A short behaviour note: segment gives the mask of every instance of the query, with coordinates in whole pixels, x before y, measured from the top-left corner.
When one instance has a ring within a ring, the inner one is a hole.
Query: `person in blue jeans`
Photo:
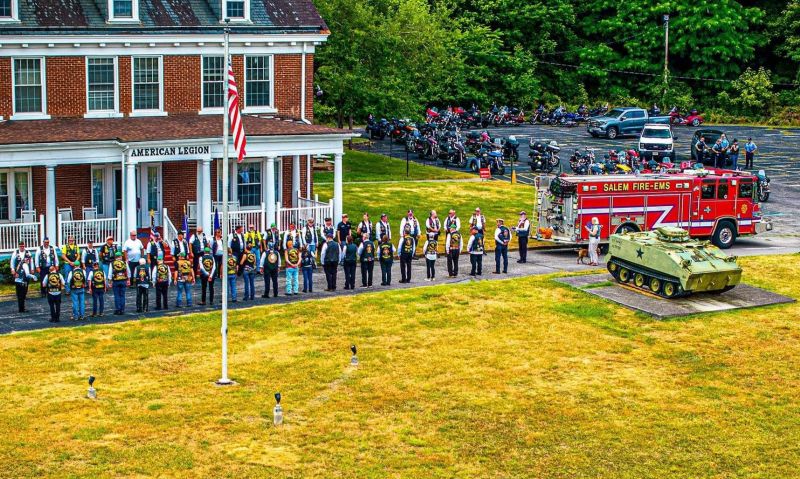
[[[242,275],[244,280],[244,301],[254,300],[255,294],[255,283],[254,283],[257,265],[255,252],[247,243],[244,252],[241,257],[240,263],[242,271]]]
[[[85,293],[87,286],[87,277],[85,271],[83,270],[79,261],[76,261],[72,264],[73,268],[68,275],[66,282],[69,286],[69,293],[71,297],[73,314],[71,319],[74,321],[85,319]]]
[[[286,265],[286,295],[289,296],[298,294],[299,287],[298,276],[298,271],[300,264],[300,252],[294,245],[293,241],[288,240],[286,244],[286,250],[284,254],[284,258]]]
[[[177,286],[176,307],[181,307],[184,294],[186,298],[186,307],[192,307],[192,286],[195,282],[194,272],[192,267],[192,263],[187,258],[185,252],[181,252],[177,261],[173,279]]]
[[[231,302],[236,303],[237,301],[237,287],[236,283],[238,270],[238,264],[237,259],[232,253],[231,249],[229,247],[227,262],[227,266],[226,271],[227,275],[228,291]]]
[[[93,304],[91,317],[102,317],[104,312],[104,302],[107,285],[106,276],[102,268],[95,268],[90,276],[89,287],[89,292],[91,295]]]
[[[122,257],[122,251],[115,251],[115,258],[110,267],[115,306],[114,315],[120,315],[124,314],[125,304],[125,293],[128,286],[130,286],[130,271],[127,263]]]
[[[311,249],[311,245],[304,247],[301,256],[301,266],[303,278],[303,292],[313,292],[313,271],[316,267],[315,256]]]

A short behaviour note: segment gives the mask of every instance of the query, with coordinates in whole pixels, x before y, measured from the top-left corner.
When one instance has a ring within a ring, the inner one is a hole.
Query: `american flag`
[[[234,146],[237,156],[237,161],[241,164],[246,154],[246,140],[239,109],[239,98],[237,86],[232,67],[229,61],[228,66],[228,109],[231,131],[233,135],[234,142]]]

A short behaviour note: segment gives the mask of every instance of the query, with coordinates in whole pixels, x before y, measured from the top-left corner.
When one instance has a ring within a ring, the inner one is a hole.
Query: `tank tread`
[[[610,266],[612,263],[619,267],[623,267],[629,270],[633,273],[638,273],[644,275],[645,279],[645,284],[641,287],[636,286],[631,279],[628,283],[632,286],[643,291],[656,294],[662,298],[672,299],[689,296],[691,292],[682,289],[679,279],[672,276],[657,272],[650,269],[639,266],[632,263],[615,257],[611,257],[608,262],[609,270],[616,280],[619,281],[619,277],[612,272]],[[679,286],[679,292],[671,296],[666,296],[663,292],[663,285],[669,282]],[[659,291],[654,293],[647,285],[652,278],[657,279],[662,282],[662,286]]]

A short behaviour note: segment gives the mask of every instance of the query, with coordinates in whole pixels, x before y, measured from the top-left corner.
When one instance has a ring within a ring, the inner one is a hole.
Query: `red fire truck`
[[[761,233],[773,229],[770,220],[762,217],[757,198],[757,178],[749,173],[724,170],[685,170],[679,173],[629,175],[538,177],[537,201],[538,239],[575,244],[588,243],[588,233],[586,226],[596,216],[602,228],[601,240],[607,240],[610,234],[623,232],[648,230],[661,226],[676,226],[686,229],[692,237],[710,237],[719,248],[730,248],[738,236]]]

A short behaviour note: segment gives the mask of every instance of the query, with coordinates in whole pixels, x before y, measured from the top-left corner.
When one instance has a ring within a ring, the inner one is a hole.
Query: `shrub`
[[[752,117],[761,116],[768,116],[774,106],[776,96],[773,91],[773,87],[769,71],[761,67],[757,71],[749,68],[740,75],[738,79],[733,81],[731,85],[732,93],[722,92],[718,96],[722,105],[727,105],[732,113],[744,114]]]

